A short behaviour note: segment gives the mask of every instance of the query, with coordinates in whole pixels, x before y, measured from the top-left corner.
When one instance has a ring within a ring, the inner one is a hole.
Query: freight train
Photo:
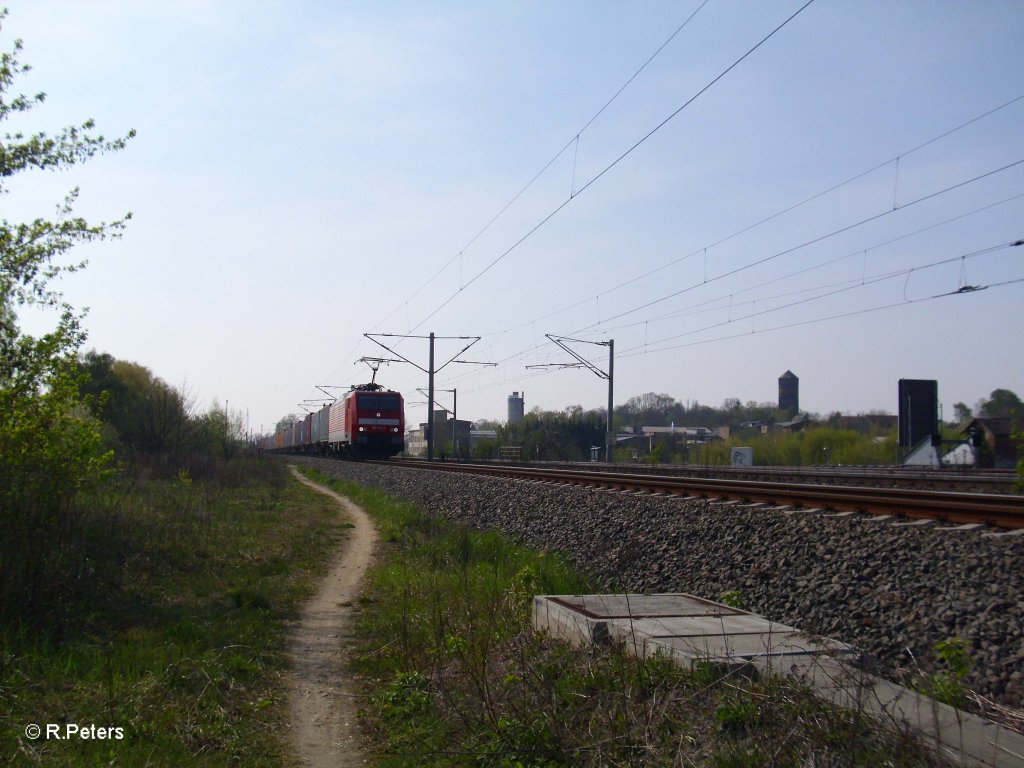
[[[399,392],[384,389],[381,385],[372,383],[354,387],[340,399],[305,417],[286,430],[261,439],[261,448],[267,452],[301,453],[342,458],[389,458],[404,450],[404,400]]]

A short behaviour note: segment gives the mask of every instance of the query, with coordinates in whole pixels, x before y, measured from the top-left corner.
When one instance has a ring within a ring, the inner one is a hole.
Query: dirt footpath
[[[352,614],[352,603],[358,595],[360,583],[369,565],[377,539],[377,533],[368,515],[353,502],[308,479],[291,466],[292,472],[301,482],[336,500],[354,527],[332,559],[328,571],[317,593],[305,606],[300,619],[290,634],[288,649],[293,668],[287,679],[293,749],[301,764],[313,768],[346,768],[363,765],[367,762],[360,748],[360,736],[356,719],[355,686],[344,670],[347,637]]]

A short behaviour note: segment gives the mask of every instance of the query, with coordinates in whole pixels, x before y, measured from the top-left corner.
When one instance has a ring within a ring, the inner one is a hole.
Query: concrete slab
[[[664,593],[660,594],[611,594],[589,595],[541,596],[535,600],[552,601],[596,619],[630,619],[634,620],[646,618],[746,614],[738,609],[683,593]]]
[[[987,528],[986,524],[982,523],[970,523],[955,526],[939,527],[935,528],[936,531],[958,532],[962,531],[964,532],[981,530]]]
[[[780,663],[786,658],[821,654],[824,648],[797,630],[784,631],[781,627],[777,631],[770,633],[755,632],[751,633],[711,634],[684,636],[642,637],[637,633],[628,634],[621,639],[626,643],[633,642],[636,655],[644,657],[659,655],[667,656],[687,665],[700,661],[727,666],[741,666],[757,659],[771,658]],[[610,636],[613,640],[624,630],[619,624],[611,627]]]
[[[941,703],[884,679],[854,669],[836,659],[818,658],[812,664],[796,662],[790,671],[814,687],[818,695],[843,707],[868,711],[879,720],[904,724],[913,728],[953,765],[980,768],[1021,768],[1024,764],[1024,736],[997,724]]]
[[[751,665],[765,673],[795,676],[812,687],[818,696],[839,705],[868,712],[881,721],[912,727],[954,764],[982,768],[1021,768],[1024,764],[1024,736],[976,716],[949,707],[903,687],[856,669],[853,649],[842,643],[828,638],[812,637],[796,629],[745,611],[686,594],[647,594],[536,596],[533,609],[534,627],[579,647],[596,643],[615,643],[639,657],[664,656],[685,667],[704,661],[731,666]]]

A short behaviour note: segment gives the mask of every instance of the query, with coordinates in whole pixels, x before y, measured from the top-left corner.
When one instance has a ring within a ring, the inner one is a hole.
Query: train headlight
[[[358,429],[359,432],[365,432],[366,428],[363,426],[359,426]]]
[[[397,433],[399,432],[399,428],[397,427],[393,427],[392,430],[393,432]]]

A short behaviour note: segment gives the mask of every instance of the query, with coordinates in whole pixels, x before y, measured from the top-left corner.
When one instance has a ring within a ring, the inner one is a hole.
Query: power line
[[[496,333],[503,333],[519,329],[534,323],[550,319],[562,313],[586,304],[598,297],[605,296],[640,281],[657,273],[703,253],[726,242],[774,220],[838,190],[943,139],[960,131],[1024,99],[1024,93],[963,122],[923,142],[892,157],[806,198],[687,254],[671,260],[649,271],[612,286],[593,297],[588,297],[518,325],[507,328]],[[904,209],[913,203],[902,206]]]
[[[822,197],[894,162],[955,133],[1024,99],[1022,94],[937,135],[891,158],[826,189],[693,252],[603,291],[597,296],[604,296],[681,262]],[[694,289],[802,248],[890,214],[1018,165],[1023,161],[1016,162],[930,194],[893,209],[881,213],[753,263],[702,282],[605,320],[603,324],[592,324],[576,331],[577,333],[599,327],[610,321],[680,295]],[[892,239],[764,283],[759,287],[833,263],[852,256],[961,219],[1020,198],[1023,194],[1018,194]],[[485,335],[492,336],[507,333],[547,319],[590,302],[597,297],[588,297],[527,322]],[[524,350],[502,359],[501,363],[509,362],[530,350]],[[654,318],[631,323],[637,325],[661,318]]]
[[[813,196],[801,202],[780,211],[773,215],[734,233],[733,234],[714,243],[706,247],[712,247],[722,243],[731,238],[748,231],[753,228],[785,214],[809,202],[827,194],[843,186],[863,177],[888,165],[894,162],[898,163],[899,159],[919,150],[944,138],[972,124],[977,122],[994,113],[1021,100],[1024,96],[1024,95],[1015,98],[1007,102],[967,121],[949,130],[922,143],[911,149],[907,150],[894,158],[893,158],[875,166],[843,182]],[[683,257],[681,257],[646,273],[638,276],[605,291],[597,296],[603,296],[615,290],[633,283],[650,276],[679,262],[687,258],[689,258],[701,252],[699,249],[693,253]],[[599,110],[584,127],[581,131],[585,130],[591,123],[595,119],[606,109],[608,105],[612,103],[617,95],[622,92],[623,89],[629,85],[636,76],[640,74],[647,65],[675,36],[686,24],[691,19],[687,19],[687,22],[680,26],[666,42],[655,53],[637,72],[609,101],[606,105]],[[520,240],[508,251],[500,256],[472,279],[470,282],[464,285],[451,297],[446,302],[436,309],[435,309],[433,313],[418,324],[415,328],[419,328],[425,320],[437,313],[441,309],[449,302],[455,298],[458,294],[460,292],[471,284],[481,276],[505,256],[520,244],[521,244],[522,240]],[[676,112],[672,114],[662,124],[658,126],[646,136],[644,137],[617,160],[599,174],[593,178],[580,190],[581,192],[593,183],[612,167],[623,159],[627,155],[631,152],[657,130],[666,122],[675,116]],[[520,194],[526,190],[550,165],[556,159],[560,156],[575,142],[579,135],[578,133],[577,136],[563,147],[551,162],[542,169],[541,174],[539,174],[525,187],[521,190]],[[563,311],[577,307],[587,303],[593,299],[588,298],[560,310],[549,313],[538,319],[540,320],[549,318]],[[486,229],[488,227],[506,210],[508,206],[515,202],[517,197],[512,199],[506,207],[502,209],[497,216],[469,242],[466,247],[472,244]],[[524,236],[523,241],[528,237],[548,220],[552,216],[556,214],[568,201],[565,202],[553,212],[539,225]],[[900,210],[928,198],[922,198],[898,208]],[[458,255],[448,262],[442,270],[454,262],[455,259],[462,255],[461,250]],[[735,273],[735,271],[713,278],[713,280],[717,280]],[[756,262],[745,267],[740,268],[740,270],[752,267],[764,262]],[[503,332],[523,327],[529,323],[514,326],[514,327]],[[603,326],[603,322],[602,323],[594,324],[583,329],[584,330],[595,327],[599,325]],[[604,319],[604,324],[617,317],[622,317],[619,315],[614,317]],[[690,18],[691,18],[705,6],[702,4],[694,13]],[[649,305],[646,305],[630,311],[633,312],[639,311]],[[868,219],[866,220],[850,226],[857,226],[873,219]],[[402,305],[408,307],[408,301],[398,307],[395,311],[400,310]],[[812,241],[796,247],[803,247],[817,241]],[[1010,166],[1006,166],[1002,169],[998,169],[993,172],[998,172],[998,170],[1003,170],[1014,165],[1018,165],[1015,163]],[[847,229],[843,229],[824,237],[828,237],[843,231]],[[797,11],[797,14],[806,8],[809,3]],[[423,286],[412,296],[417,296],[424,286]],[[976,177],[976,178],[963,183],[970,183],[970,181],[974,181],[982,177]],[[783,254],[777,254],[774,256],[768,258],[774,258]],[[948,191],[956,187],[952,187],[942,191]],[[673,296],[670,296],[660,300],[659,301],[665,300]],[[764,283],[758,287],[762,287],[769,283]],[[437,275],[435,275],[431,280],[435,279]],[[645,323],[650,321],[639,321]],[[699,92],[696,96],[700,96]],[[719,77],[725,74],[724,72]],[[686,106],[685,104],[680,109]],[[737,62],[732,65],[735,66]],[[940,194],[939,192],[934,194]],[[410,322],[410,328],[412,327]],[[522,352],[517,354],[523,354]],[[710,87],[710,85],[705,87]],[[678,295],[678,293],[673,295]],[[786,23],[788,23],[788,19]],[[749,51],[747,55],[749,55]]]
[[[913,304],[924,303],[952,296],[962,295],[962,291],[901,301],[824,316],[751,331],[745,331],[723,336],[684,343],[654,350],[638,348],[619,354],[620,358],[637,357],[746,337],[756,334],[762,334],[873,313]],[[483,391],[536,378],[540,376],[548,375],[551,371],[538,371],[533,373],[507,379],[495,384],[484,384],[466,391],[470,393]],[[1024,283],[1024,277],[1019,277],[988,284],[983,289],[992,289]]]
[[[715,276],[700,283],[694,283],[687,287],[607,318],[605,323],[653,306],[703,286],[735,275],[812,245],[816,244],[869,223],[880,219],[970,184],[1018,166],[1024,163],[1023,159],[1008,164],[918,198],[897,208],[878,213],[791,247]],[[590,324],[576,332],[596,327],[601,324]]]
[[[876,312],[917,303],[922,303],[958,294],[954,292],[927,297],[896,302],[807,320],[751,331],[666,347],[655,350],[638,350],[631,353],[624,353],[622,357],[633,357],[664,352],[752,335],[805,326],[836,319],[841,319]],[[985,288],[995,288],[1024,282],[1024,276],[991,284]]]
[[[1024,93],[1006,102],[950,129],[916,146],[809,197],[785,208],[703,247],[617,285],[598,295],[604,295],[639,281],[702,253],[706,254],[707,250],[715,247],[812,202],[865,177],[971,125],[1023,99]]]
[[[736,295],[746,293],[834,264],[838,262],[906,239],[994,208],[1024,197],[1024,193],[1019,193],[998,201],[921,228],[826,261],[796,270],[764,282],[756,286],[720,296],[692,306],[699,307]],[[642,319],[629,323],[613,326],[607,325],[610,321],[627,313],[610,318],[599,324],[593,324],[575,332],[607,333],[613,330],[619,330],[677,316],[689,308],[685,308],[669,314]],[[534,351],[536,346],[509,355],[500,360],[500,364],[505,364]],[[702,287],[705,283],[698,283],[673,295],[671,298],[696,288]],[[492,335],[502,335],[516,329],[524,327],[524,323],[520,325]],[[762,297],[754,300],[759,301],[767,300]],[[467,376],[462,376],[457,380],[464,380]]]
[[[624,152],[600,171],[582,186],[579,191],[558,205],[514,243],[485,266],[457,291],[443,301],[421,320],[413,329],[415,331],[477,281],[525,242],[539,229],[551,220],[566,206],[581,195],[607,173],[635,152],[640,145],[668,124],[698,98],[731,72],[806,9],[815,0],[808,0],[800,8],[752,47],[740,56],[708,83],[689,98],[670,115],[651,129]]]
[[[763,333],[809,325],[830,320],[846,318],[912,304],[922,303],[942,298],[1012,285],[1024,282],[1024,277],[1010,279],[979,286],[960,286],[957,290],[915,298],[904,296],[901,301],[804,320],[765,328],[746,330],[732,334],[667,346],[656,346],[677,339],[763,316],[799,305],[902,277],[909,278],[913,273],[1023,245],[1024,240],[1017,240],[942,259],[929,263],[853,281],[794,292],[798,293],[825,288],[832,290],[783,305],[772,307],[701,327],[696,329],[625,349],[618,355],[621,359],[660,353]],[[463,391],[471,393],[531,378],[541,374],[532,374],[506,380],[498,384],[486,384]],[[777,297],[759,297],[745,303],[765,302]]]
[[[704,7],[711,0],[704,0],[696,10],[692,12],[640,67],[575,134],[489,221],[448,261],[429,278],[402,304],[372,327],[377,327],[385,322],[404,306],[417,296],[468,250],[537,180],[574,144],[578,147],[579,138],[598,118],[626,89],[690,22]]]
[[[835,289],[828,292],[750,314],[689,331],[652,342],[646,345],[633,347],[625,350],[620,354],[624,357],[667,351],[689,345],[680,345],[651,349],[650,345],[659,345],[669,341],[703,332],[744,320],[751,319],[852,290],[901,277],[909,278],[913,273],[1013,247],[1017,244],[1011,242],[998,245],[916,266],[910,268],[872,277],[871,279]],[[1023,278],[985,286],[972,286],[970,291],[960,290],[918,298],[907,298],[905,285],[903,301],[890,305],[885,305],[876,309],[888,308],[906,304],[911,304],[952,295],[1020,282]],[[850,313],[837,314],[820,320],[830,319],[858,314],[858,311]],[[778,327],[778,329],[808,324],[814,320],[795,323]],[[738,335],[747,335],[760,331],[752,330]]]
[[[434,423],[432,405],[435,401],[435,375],[450,364],[455,363],[489,366],[496,364],[486,362],[459,360],[459,356],[480,341],[480,336],[436,336],[431,332],[428,336],[405,334],[379,334],[365,333],[364,336],[398,358],[395,362],[404,362],[412,365],[428,375],[428,416],[426,429],[427,445],[427,461],[433,461],[434,437]],[[429,362],[426,368],[402,355],[382,342],[380,338],[394,338],[399,339],[412,338],[429,340]],[[450,340],[469,341],[460,350],[439,366],[435,366],[435,340]]]
[[[813,265],[802,268],[763,282],[757,286],[741,289],[727,295],[732,296],[749,292],[820,269],[857,256],[865,256],[869,252],[977,214],[1024,197],[1024,193],[1018,193],[1002,200],[972,210],[889,239]],[[673,318],[689,311],[692,307],[676,310],[667,314],[644,319],[621,325],[608,327],[604,324],[595,327],[605,332],[638,326],[647,323]],[[693,306],[699,307],[715,301],[722,300],[723,296],[712,298]]]

